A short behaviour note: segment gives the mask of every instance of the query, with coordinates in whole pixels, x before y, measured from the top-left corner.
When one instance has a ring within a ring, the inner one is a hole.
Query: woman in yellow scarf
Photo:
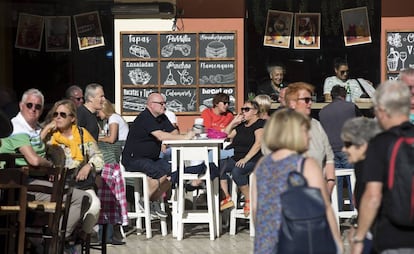
[[[77,115],[76,108],[73,102],[69,100],[61,100],[55,103],[49,114],[53,119],[50,123],[46,125],[42,131],[42,137],[45,137],[45,142],[52,145],[59,145],[65,151],[65,167],[78,169],[75,179],[77,183],[74,187],[84,190],[88,194],[90,201],[90,205],[89,209],[84,215],[82,223],[82,229],[86,234],[90,234],[99,217],[100,205],[100,201],[94,189],[94,177],[95,173],[103,168],[103,156],[98,147],[96,142],[89,132],[85,129],[77,126]]]

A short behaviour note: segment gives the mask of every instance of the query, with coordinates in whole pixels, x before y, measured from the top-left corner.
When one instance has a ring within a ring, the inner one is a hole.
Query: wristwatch
[[[95,168],[95,165],[91,162],[87,164],[89,164],[92,170],[93,169]]]

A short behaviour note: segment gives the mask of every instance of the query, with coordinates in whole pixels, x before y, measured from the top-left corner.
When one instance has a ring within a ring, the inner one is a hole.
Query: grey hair
[[[341,131],[341,139],[344,141],[348,141],[356,145],[362,145],[369,142],[376,135],[382,131],[376,119],[374,119],[363,117],[357,117],[353,118],[347,120],[344,124]]]
[[[85,95],[84,93],[85,102],[89,102],[90,101],[90,97],[94,97],[96,93],[96,90],[99,88],[103,89],[102,85],[101,85],[97,83],[90,83],[92,84],[88,84],[85,89]]]
[[[379,85],[374,95],[373,99],[373,103],[374,107],[383,109],[388,115],[393,115],[395,114],[400,115],[404,115],[409,116],[411,105],[410,107],[411,94],[408,86],[401,81],[395,80],[389,80]]]
[[[25,102],[27,100],[28,96],[32,95],[37,97],[41,99],[41,103],[43,107],[44,103],[44,96],[40,90],[33,88],[32,88],[28,90],[23,93],[22,97],[21,102]]]
[[[81,91],[82,93],[82,89],[79,86],[75,85],[73,85],[68,88],[67,89],[65,93],[66,98],[68,99],[74,95],[72,94],[76,91]]]
[[[402,77],[405,76],[414,76],[414,68],[408,67],[410,68],[406,68],[402,70],[401,70],[398,76],[398,80],[402,80]]]
[[[267,67],[267,70],[270,75],[272,73],[274,69],[281,69],[284,75],[286,71],[285,69],[282,65],[276,64],[272,65],[271,65]]]

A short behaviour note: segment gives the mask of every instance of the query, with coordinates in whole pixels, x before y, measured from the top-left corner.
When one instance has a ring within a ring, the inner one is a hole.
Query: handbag
[[[82,190],[94,189],[96,190],[97,189],[96,182],[96,172],[94,168],[89,172],[89,173],[87,178],[85,180],[81,181],[75,181],[75,187]],[[82,154],[84,159],[82,163],[80,164],[75,173],[74,176],[75,177],[77,176],[78,172],[88,161],[88,157],[85,151],[84,147],[83,130],[82,128],[78,126],[79,134],[80,132]]]
[[[279,231],[278,253],[286,254],[287,253],[297,253],[328,254],[337,253],[337,247],[327,220],[325,204],[319,188],[309,187],[303,174],[303,170],[305,159],[301,159],[300,172],[294,171],[290,172],[287,179],[288,185],[288,189],[281,194],[282,218],[281,227]]]

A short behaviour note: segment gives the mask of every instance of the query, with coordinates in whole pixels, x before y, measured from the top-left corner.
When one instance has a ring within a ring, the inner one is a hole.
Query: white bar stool
[[[173,222],[176,221],[177,225],[177,240],[182,240],[184,233],[184,224],[189,223],[209,223],[210,240],[214,240],[216,236],[218,236],[216,231],[218,226],[216,220],[219,212],[218,203],[218,178],[215,178],[212,182],[210,176],[210,171],[208,153],[208,147],[180,147],[179,177],[178,186],[178,196],[177,213],[173,213],[173,216],[178,216],[175,221],[173,217]],[[185,210],[185,198],[184,185],[187,180],[203,180],[206,182],[207,204],[207,210]],[[190,174],[184,173],[185,161],[190,161],[192,160],[198,160],[203,161],[206,165],[206,170],[205,174],[200,176],[195,174]]]
[[[339,211],[338,202],[337,185],[335,185],[332,191],[331,200],[331,204],[333,208],[337,222],[337,223],[340,228],[340,219],[343,218],[351,218],[358,215],[357,211],[354,205],[353,210],[347,211]],[[336,180],[337,182],[338,177],[343,176],[349,176],[350,178],[351,187],[352,193],[353,194],[356,179],[354,169],[348,169],[336,168],[335,170],[335,174]],[[352,196],[347,200],[343,199],[345,203],[351,202]]]
[[[243,208],[238,208],[238,189],[237,185],[233,180],[231,186],[232,190],[231,193],[231,197],[234,203],[234,207],[231,209],[230,216],[230,225],[229,234],[231,235],[235,235],[236,233],[237,223],[237,219],[248,219],[249,221],[249,226],[250,236],[253,237],[255,236],[255,230],[253,221],[251,217],[251,211],[248,217],[245,216]],[[251,188],[249,188],[249,198],[251,201],[252,192]],[[249,182],[252,182],[252,174],[250,174],[249,178]]]
[[[124,165],[120,164],[121,172],[124,179],[124,184],[126,185],[127,178],[133,180],[134,184],[134,203],[135,211],[128,211],[128,219],[136,219],[137,234],[140,235],[143,229],[142,224],[142,218],[146,219],[145,220],[145,225],[146,235],[147,239],[152,238],[152,229],[151,224],[152,220],[159,219],[156,217],[152,217],[150,213],[150,202],[148,182],[146,174],[139,172],[133,172],[125,171]],[[167,225],[166,218],[159,218],[161,226],[161,230],[162,236],[167,236]],[[165,212],[165,205],[163,199],[160,199],[161,205],[161,209]],[[141,204],[140,206],[139,202],[143,197],[144,210],[140,210]],[[141,198],[141,192],[144,195]]]

